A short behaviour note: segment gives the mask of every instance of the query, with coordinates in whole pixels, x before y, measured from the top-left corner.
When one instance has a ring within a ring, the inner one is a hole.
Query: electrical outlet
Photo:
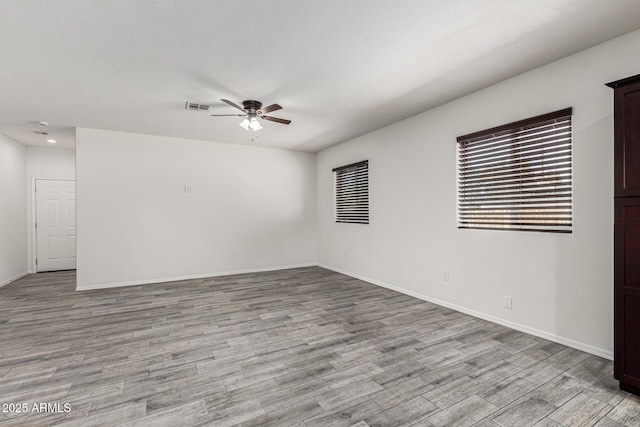
[[[511,310],[512,308],[512,297],[506,296],[504,298],[504,308],[507,309]]]
[[[232,257],[235,259],[239,258],[238,257],[238,253],[236,252],[232,252]]]
[[[443,274],[443,280],[448,282],[449,280],[450,282],[450,275],[449,271],[444,271]]]
[[[349,254],[348,252],[344,252],[344,258],[347,259],[349,258]]]

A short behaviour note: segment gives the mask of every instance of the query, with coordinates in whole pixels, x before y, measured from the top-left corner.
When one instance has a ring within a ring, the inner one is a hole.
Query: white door
[[[75,210],[75,181],[63,180],[36,180],[36,239],[37,249],[36,268],[37,272],[76,269],[76,233]]]

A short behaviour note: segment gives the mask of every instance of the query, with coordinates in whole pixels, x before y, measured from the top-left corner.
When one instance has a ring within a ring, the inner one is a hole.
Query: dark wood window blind
[[[562,110],[456,138],[458,143],[458,228],[505,229],[531,231],[545,231],[571,233],[572,227],[572,108]]]
[[[360,162],[336,168],[333,169],[335,186],[335,221],[341,223],[348,223],[369,224],[369,193],[368,160]]]

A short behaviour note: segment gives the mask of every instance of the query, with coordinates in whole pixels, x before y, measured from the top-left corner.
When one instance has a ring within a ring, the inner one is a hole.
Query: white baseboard
[[[30,273],[26,271],[24,272],[19,274],[13,277],[2,282],[0,282],[0,287],[2,287],[11,283],[29,274]]]
[[[160,278],[147,279],[123,282],[76,286],[77,291],[104,289],[120,287],[169,282],[214,277],[252,273],[264,272],[289,269],[307,267],[317,266],[316,262],[307,264],[291,265],[272,267],[239,270],[192,275]]]
[[[612,351],[607,350],[593,346],[551,333],[483,313],[464,307],[433,298],[386,283],[324,264],[318,264],[318,266],[379,286],[398,292],[469,315],[498,324],[535,336],[586,352],[609,360],[613,360],[613,355]]]

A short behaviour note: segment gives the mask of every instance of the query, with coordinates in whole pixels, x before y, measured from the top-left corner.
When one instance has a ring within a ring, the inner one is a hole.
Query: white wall
[[[612,353],[613,231],[613,93],[604,83],[640,73],[640,58],[635,53],[640,42],[640,32],[635,32],[558,61],[390,126],[323,151],[317,157],[319,264],[493,320],[610,358]],[[573,106],[574,218],[574,234],[563,234],[456,229],[456,137],[465,134],[560,109]],[[337,224],[333,222],[333,187],[332,168],[369,158],[371,225]],[[513,297],[513,310],[503,309],[503,296]],[[443,281],[443,271],[450,271],[450,282]]]
[[[77,132],[77,208],[78,238],[77,289],[137,283],[147,283],[180,278],[206,276],[243,271],[272,269],[316,263],[316,236],[315,154],[174,138],[79,128]],[[193,186],[195,193],[185,193],[184,186]]]
[[[36,178],[61,179],[75,179],[75,150],[51,147],[40,147],[30,146],[26,148],[27,210],[28,232],[27,238],[28,246],[28,264],[30,272],[35,272],[35,254],[36,245],[35,241],[34,216],[34,187]]]
[[[26,274],[27,270],[27,222],[26,217],[27,201],[25,189],[26,185],[26,150],[24,146],[0,133],[0,287]]]

